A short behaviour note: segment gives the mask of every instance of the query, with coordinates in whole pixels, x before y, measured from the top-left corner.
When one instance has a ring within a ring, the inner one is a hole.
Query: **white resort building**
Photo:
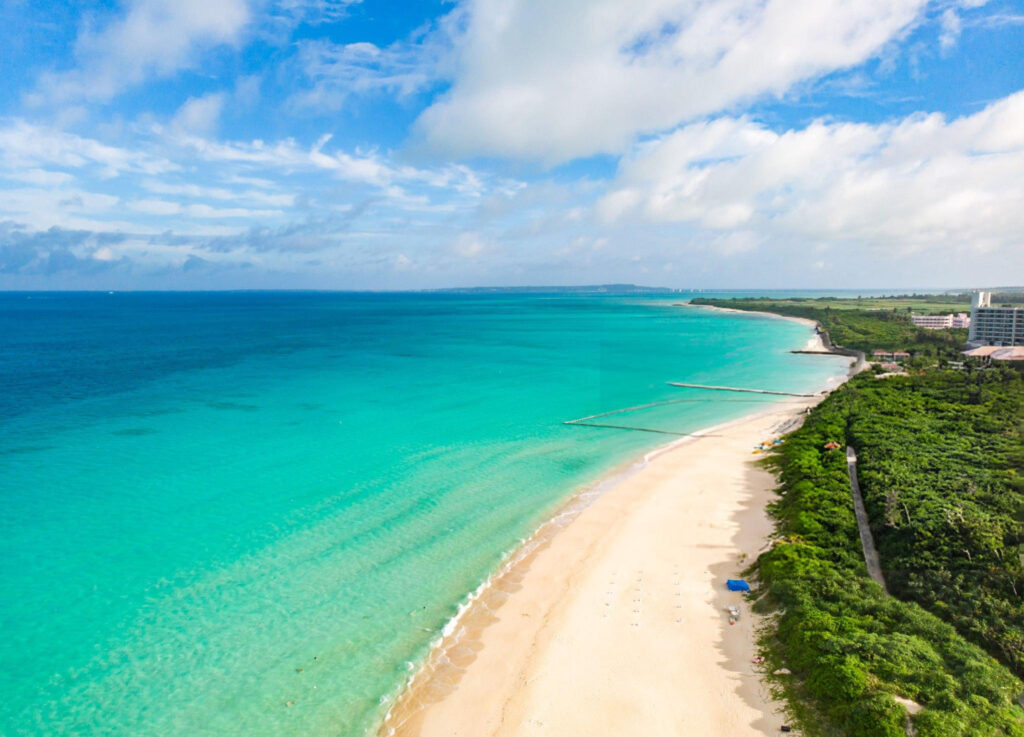
[[[991,293],[980,291],[973,294],[972,301],[971,321],[968,342],[969,346],[997,346],[1008,347],[1024,345],[1024,308],[1006,307],[991,307]]]
[[[966,313],[960,313],[956,315],[951,314],[943,315],[912,315],[911,320],[914,325],[928,329],[965,328],[970,326],[971,319]]]

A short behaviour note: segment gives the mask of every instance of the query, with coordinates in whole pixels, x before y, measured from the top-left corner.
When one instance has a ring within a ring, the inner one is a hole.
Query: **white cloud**
[[[415,264],[409,257],[401,253],[397,253],[391,260],[394,269],[401,271],[408,271],[414,268]]]
[[[94,139],[83,137],[45,126],[35,125],[22,120],[11,120],[0,126],[0,167],[11,169],[34,168],[47,165],[71,168],[94,166],[100,167],[106,176],[115,176],[124,172],[137,172],[155,174],[176,170],[178,166],[167,159],[139,151],[108,145]]]
[[[955,8],[947,8],[943,13],[941,17],[940,24],[941,28],[939,37],[940,47],[943,52],[947,52],[955,46],[959,38],[962,31],[962,22],[959,14]]]
[[[244,75],[238,77],[235,81],[234,85],[233,98],[236,103],[243,107],[253,107],[260,100],[261,92],[262,78],[258,75]]]
[[[136,243],[130,253],[123,244],[111,249],[113,259],[160,268],[179,262],[184,251],[200,257],[229,251],[240,259],[256,253],[285,263],[298,249],[317,253],[319,259],[342,258],[354,242],[368,255],[376,252],[369,244],[398,233],[419,233],[449,259],[475,259],[487,241],[458,241],[458,249],[448,248],[460,231],[452,221],[456,211],[471,216],[486,193],[506,191],[522,185],[503,178],[486,177],[462,164],[420,169],[400,162],[388,151],[345,150],[332,146],[329,135],[306,147],[293,140],[232,142],[207,138],[187,130],[207,127],[202,97],[184,106],[174,123],[109,129],[108,135],[131,140],[130,149],[48,127],[0,119],[0,181],[5,184],[0,202],[0,220],[9,219],[30,233],[46,233],[52,228],[122,236]],[[19,188],[23,182],[36,186]]]
[[[481,154],[539,159],[553,163],[602,152],[625,151],[636,135],[663,131],[685,121],[722,110],[764,94],[781,95],[797,83],[864,62],[915,23],[928,0],[723,0],[713,3],[694,0],[576,0],[554,3],[543,0],[467,0],[465,31],[461,34],[452,89],[424,112],[416,124],[419,133],[434,151],[457,156]]]
[[[297,62],[304,76],[313,84],[292,96],[291,105],[301,108],[306,107],[324,110],[338,110],[351,95],[381,91],[391,93],[401,98],[423,89],[435,81],[433,66],[426,57],[426,46],[400,43],[384,49],[368,42],[335,44],[323,39],[300,42]]]
[[[445,15],[416,29],[407,37],[384,46],[364,41],[344,44],[338,44],[323,38],[299,41],[293,67],[298,75],[310,84],[294,93],[289,101],[293,107],[323,110],[339,110],[351,96],[386,92],[401,100],[419,92],[429,89],[450,76],[455,48],[465,14],[460,6]]]
[[[464,259],[472,259],[477,258],[489,249],[479,234],[469,232],[460,234],[451,245],[451,252]]]
[[[197,64],[204,50],[220,45],[237,43],[252,18],[247,0],[131,0],[124,14],[98,29],[87,26],[82,29],[75,44],[77,67],[71,70],[47,73],[41,77],[35,101],[64,101],[76,99],[107,100],[123,90],[153,77],[166,77]]]
[[[276,217],[282,215],[281,210],[262,210],[243,208],[217,208],[204,204],[191,204],[183,207],[183,213],[191,217],[216,219],[229,218],[257,218]]]
[[[185,133],[204,134],[210,134],[216,129],[224,103],[224,95],[220,93],[213,93],[199,97],[190,97],[179,109],[172,120],[171,125],[174,129]]]
[[[78,188],[27,188],[4,189],[0,198],[0,220],[8,219],[16,220],[40,231],[55,227],[78,229],[100,232],[111,232],[134,227],[128,223],[119,219],[123,214],[120,197]]]
[[[172,215],[178,215],[181,211],[181,207],[178,203],[169,201],[148,199],[146,200],[137,200],[128,203],[128,207],[135,211],[151,215],[163,216]]]
[[[197,199],[212,199],[224,201],[243,201],[273,207],[289,207],[295,204],[295,195],[281,193],[277,194],[251,189],[241,191],[218,187],[203,186],[192,183],[177,184],[153,179],[142,181],[141,186],[151,192],[158,194],[187,197]],[[251,181],[239,181],[240,183],[252,185]],[[237,178],[242,180],[246,178]]]
[[[803,129],[777,133],[745,118],[726,118],[690,125],[640,147],[622,163],[615,183],[597,205],[597,213],[607,222],[623,219],[667,223],[686,223],[711,232],[743,231],[793,244],[833,244],[880,249],[896,255],[928,250],[932,256],[948,251],[982,251],[1015,246],[1024,230],[1024,179],[1024,91],[1000,101],[971,116],[949,120],[940,115],[915,115],[895,123],[878,125],[818,121]]]
[[[224,179],[230,183],[237,184],[246,185],[268,190],[272,190],[278,188],[275,182],[265,178],[232,174]]]
[[[408,196],[401,186],[422,186],[449,191],[471,198],[478,197],[485,187],[478,173],[465,165],[448,165],[437,168],[419,168],[395,162],[390,155],[374,151],[357,151],[327,150],[332,136],[325,133],[311,147],[305,148],[292,139],[285,139],[272,143],[256,140],[245,142],[226,142],[210,140],[199,136],[177,135],[171,139],[174,145],[191,150],[195,156],[205,161],[247,165],[258,168],[265,174],[271,171],[313,171],[328,172],[338,179],[372,186],[382,191],[390,200],[408,200]]]
[[[47,169],[32,168],[30,169],[18,169],[13,171],[0,173],[6,179],[19,181],[43,187],[58,187],[74,181],[74,177],[66,172],[55,171]]]
[[[271,11],[273,15],[280,17],[291,23],[301,23],[314,24],[337,22],[341,20],[347,15],[350,6],[357,4],[362,0],[277,0]]]
[[[283,213],[279,210],[261,210],[245,208],[217,208],[203,203],[185,204],[163,200],[146,199],[132,201],[127,204],[130,209],[144,214],[160,216],[182,216],[207,219],[244,218],[261,218],[279,216]]]

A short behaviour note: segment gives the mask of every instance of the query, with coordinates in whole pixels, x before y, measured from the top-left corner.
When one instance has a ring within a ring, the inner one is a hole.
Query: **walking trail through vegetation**
[[[875,581],[888,593],[878,554],[870,527],[869,520],[859,485],[857,474],[857,458],[854,449],[848,446],[846,450],[847,454],[847,461],[855,512],[866,565],[870,576]]]

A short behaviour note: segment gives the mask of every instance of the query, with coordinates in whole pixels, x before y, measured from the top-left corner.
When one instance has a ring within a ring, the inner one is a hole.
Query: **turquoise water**
[[[567,426],[563,420],[663,399],[693,399],[629,415],[630,424],[684,433],[751,412],[766,398],[677,390],[664,383],[673,380],[813,391],[846,368],[843,360],[790,354],[810,337],[810,329],[789,321],[682,308],[651,298],[615,297],[240,293],[232,294],[0,294],[0,577],[0,735],[164,736],[365,735],[464,598],[568,495],[670,436]]]

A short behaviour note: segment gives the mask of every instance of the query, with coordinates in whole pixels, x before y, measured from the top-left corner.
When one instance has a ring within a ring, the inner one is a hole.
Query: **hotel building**
[[[943,315],[912,315],[911,320],[914,325],[928,329],[962,328],[969,327],[970,323],[970,317],[963,313],[955,315],[951,314]]]
[[[1004,307],[991,307],[991,292],[975,292],[972,298],[971,324],[968,341],[970,345],[977,346],[985,345],[992,346],[1024,346],[1024,308]]]

